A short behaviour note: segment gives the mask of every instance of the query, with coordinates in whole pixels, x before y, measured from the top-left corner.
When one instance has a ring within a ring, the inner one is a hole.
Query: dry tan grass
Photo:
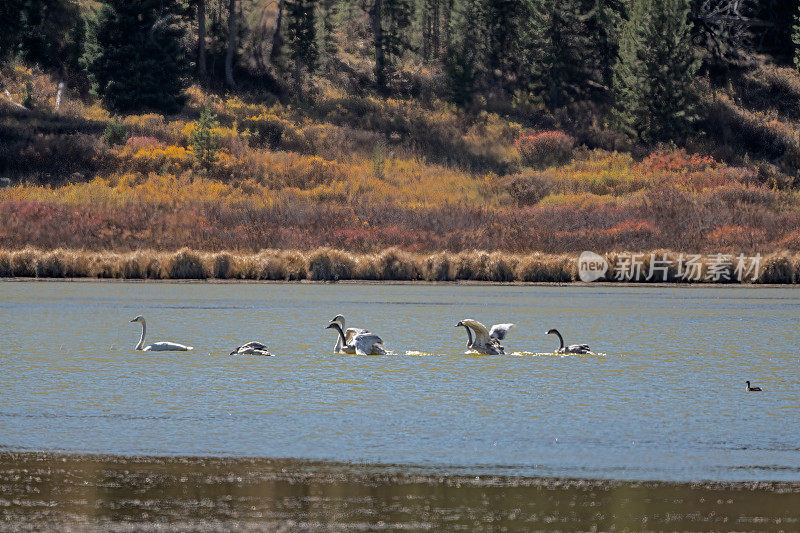
[[[357,254],[329,248],[306,251],[268,249],[255,253],[242,253],[227,251],[213,253],[196,251],[185,248],[174,252],[143,250],[131,252],[102,252],[60,249],[45,251],[29,247],[18,250],[0,250],[0,277],[156,279],[236,279],[290,281],[302,280],[327,281],[352,280],[397,281],[454,281],[463,280],[493,282],[550,282],[565,283],[579,280],[577,269],[577,254],[510,254],[475,250],[471,252],[420,254],[392,248],[373,254]],[[749,279],[745,282],[781,284],[800,283],[800,254],[785,251],[763,256],[756,280]],[[636,254],[641,263],[639,282],[646,282],[652,256],[668,258],[667,282],[682,282],[678,268],[681,254],[663,250]],[[615,281],[616,268],[628,253],[616,252],[605,255],[610,267],[603,281]],[[709,283],[709,266],[714,257],[705,255],[700,259],[700,283]],[[659,272],[650,282],[662,282],[664,276]],[[727,263],[733,273],[735,260]],[[720,284],[737,281],[720,279]]]

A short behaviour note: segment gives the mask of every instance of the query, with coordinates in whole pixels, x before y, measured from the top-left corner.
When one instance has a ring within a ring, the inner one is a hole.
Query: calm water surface
[[[784,288],[707,288],[489,286],[436,285],[128,283],[85,282],[0,282],[0,449],[121,454],[283,457],[321,460],[412,465],[454,474],[499,474],[630,480],[800,480],[800,290]],[[334,333],[323,328],[336,313],[346,314],[349,324],[379,332],[393,356],[333,355]],[[488,324],[512,321],[518,325],[506,341],[506,356],[465,355],[466,334],[452,325],[469,316]],[[134,352],[141,327],[128,321],[139,313],[148,319],[148,340],[171,340],[196,346],[188,353]],[[556,341],[543,332],[557,326],[569,342],[588,342],[602,356],[550,356]],[[265,341],[277,356],[269,358],[227,355],[236,346],[251,339]],[[746,378],[765,389],[762,394],[744,392]]]

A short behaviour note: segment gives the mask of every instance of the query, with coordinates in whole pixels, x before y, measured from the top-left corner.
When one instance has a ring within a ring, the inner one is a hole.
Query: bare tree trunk
[[[373,35],[375,51],[375,73],[377,86],[380,91],[384,91],[386,87],[386,69],[383,40],[382,16],[382,10],[383,0],[374,0],[371,12]]]
[[[55,109],[57,112],[60,108],[63,101],[65,92],[66,86],[65,82],[63,80],[58,83],[57,87],[57,91],[55,101]]]
[[[281,30],[282,30],[282,22],[284,6],[284,0],[279,0],[274,32],[272,40],[272,46],[270,52],[270,61],[274,64],[279,60],[282,50],[283,42]]]
[[[197,72],[201,82],[205,83],[207,79],[206,52],[206,27],[205,0],[198,0],[197,11],[198,33],[198,55]]]
[[[228,27],[228,40],[225,61],[225,77],[227,86],[231,89],[235,89],[235,82],[233,76],[233,64],[236,42],[236,31],[237,27],[236,22],[236,0],[229,0]]]

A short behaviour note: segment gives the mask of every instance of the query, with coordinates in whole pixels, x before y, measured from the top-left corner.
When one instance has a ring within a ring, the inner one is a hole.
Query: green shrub
[[[207,168],[216,161],[221,136],[218,132],[214,131],[219,125],[217,115],[211,112],[210,108],[206,106],[203,110],[195,128],[192,132],[190,140],[191,149],[195,157],[201,165]]]
[[[109,146],[121,145],[125,144],[129,136],[128,128],[125,124],[118,120],[115,121],[108,124],[103,131],[103,141]]]

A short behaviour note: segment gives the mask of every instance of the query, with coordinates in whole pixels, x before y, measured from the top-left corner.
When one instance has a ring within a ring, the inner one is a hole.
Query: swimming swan
[[[457,323],[455,327],[463,327],[467,330],[468,338],[468,342],[467,347],[480,353],[492,355],[504,354],[504,349],[499,340],[505,337],[508,331],[514,324],[502,324],[493,326],[492,331],[495,332],[495,336],[481,323],[472,319],[465,319]],[[475,332],[475,338],[473,342],[471,331]]]
[[[747,390],[748,392],[752,391],[756,391],[760,392],[763,390],[759,387],[751,387],[750,382],[751,381],[746,381],[747,386]]]
[[[346,328],[345,323],[345,317],[341,314],[339,314],[331,320],[331,324],[335,322],[339,324],[344,332],[344,342],[341,336],[337,335],[336,344],[334,350],[335,353],[347,353],[342,351],[344,346],[352,343],[355,335],[363,333],[369,333],[368,330],[359,328]]]
[[[329,323],[326,329],[331,328],[336,330],[342,342],[341,353],[361,355],[385,355],[386,352],[382,345],[383,341],[378,335],[367,332],[357,333],[353,334],[349,343],[341,326],[338,321]]]
[[[556,351],[556,353],[569,354],[593,354],[588,345],[586,344],[577,344],[569,345],[565,347],[563,338],[557,329],[551,329],[546,332],[546,334],[554,334],[558,337],[560,344],[559,348]]]
[[[143,316],[139,315],[130,321],[140,323],[142,327],[142,333],[138,344],[136,345],[135,350],[146,351],[185,351],[192,350],[193,347],[171,342],[158,342],[145,346],[143,346],[146,333],[146,322]]]
[[[253,341],[238,347],[229,354],[232,355],[247,355],[270,356],[268,357],[274,356],[268,350],[266,345],[257,341]]]

